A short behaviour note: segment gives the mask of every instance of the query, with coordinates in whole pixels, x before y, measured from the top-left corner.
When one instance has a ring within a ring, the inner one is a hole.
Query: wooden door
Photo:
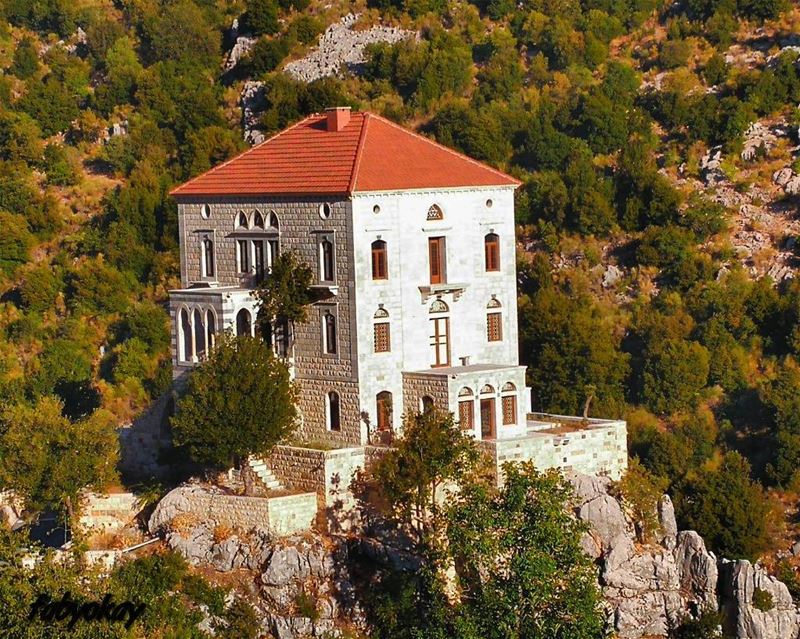
[[[495,437],[495,402],[494,398],[486,398],[480,400],[481,432],[482,439],[493,438]]]

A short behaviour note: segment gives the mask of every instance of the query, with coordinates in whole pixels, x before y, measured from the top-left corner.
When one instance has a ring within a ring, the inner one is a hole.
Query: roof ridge
[[[261,142],[235,155],[222,163],[215,166],[184,182],[170,191],[169,195],[175,194],[200,178],[216,172],[231,163],[257,150],[262,146],[272,141],[299,126],[308,120],[315,117],[320,117],[317,113],[309,115]]]
[[[406,128],[379,115],[370,113],[371,116],[403,132],[411,135],[423,141],[433,145],[459,158],[467,161],[485,170],[488,170],[503,178],[512,180],[518,185],[523,184],[520,180],[483,162],[481,162],[434,140],[418,133],[410,128]]]
[[[355,188],[361,161],[362,153],[366,139],[369,120],[372,114],[368,111],[364,111],[362,127],[357,145],[349,183],[348,186],[348,193],[353,193]]]

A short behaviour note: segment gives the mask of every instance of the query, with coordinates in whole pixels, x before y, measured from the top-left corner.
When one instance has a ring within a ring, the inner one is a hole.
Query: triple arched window
[[[192,310],[182,307],[178,312],[176,324],[177,332],[177,357],[179,362],[184,363],[197,362],[207,357],[210,351],[214,347],[217,328],[217,320],[215,312],[211,309],[196,308]]]

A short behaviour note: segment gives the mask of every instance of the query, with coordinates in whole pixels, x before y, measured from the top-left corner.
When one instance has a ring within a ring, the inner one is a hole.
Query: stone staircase
[[[262,459],[255,457],[249,457],[248,462],[251,469],[265,487],[270,490],[281,490],[285,488],[280,481],[272,472],[267,465]]]

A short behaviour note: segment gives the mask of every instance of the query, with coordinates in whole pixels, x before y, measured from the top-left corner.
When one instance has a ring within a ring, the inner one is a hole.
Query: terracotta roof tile
[[[171,194],[178,196],[342,194],[371,191],[480,186],[517,186],[519,182],[507,175],[373,114],[355,111],[342,131],[327,131],[326,115],[310,116],[245,152],[174,189]]]

